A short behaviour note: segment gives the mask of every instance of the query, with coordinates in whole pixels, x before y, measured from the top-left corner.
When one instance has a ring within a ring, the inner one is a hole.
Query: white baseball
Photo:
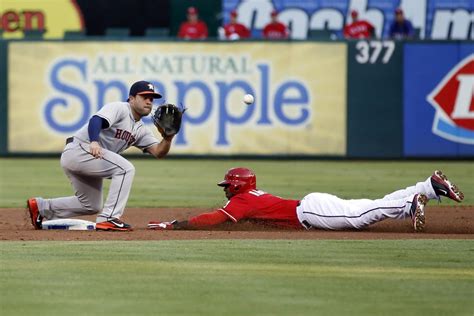
[[[246,94],[243,98],[244,103],[248,104],[249,105],[253,103],[254,101],[254,97],[250,94]]]

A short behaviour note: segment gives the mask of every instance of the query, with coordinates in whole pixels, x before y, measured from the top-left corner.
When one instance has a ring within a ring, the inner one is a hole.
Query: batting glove
[[[174,228],[174,224],[178,223],[177,222],[177,220],[172,220],[174,221],[168,222],[150,221],[148,224],[148,229],[159,230],[173,230]]]

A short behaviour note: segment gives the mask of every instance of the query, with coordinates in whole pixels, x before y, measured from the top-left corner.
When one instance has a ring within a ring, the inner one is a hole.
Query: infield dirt
[[[291,230],[284,230],[254,222],[246,222],[222,225],[212,230],[190,231],[155,231],[146,229],[147,223],[151,220],[169,221],[175,219],[182,220],[210,209],[183,209],[135,208],[127,209],[122,219],[133,226],[134,230],[129,232],[78,231],[47,230],[34,230],[32,226],[26,209],[12,208],[0,209],[0,240],[19,241],[47,240],[66,241],[129,240],[167,240],[216,239],[286,239],[290,240],[299,239],[474,239],[474,206],[441,206],[437,205],[426,208],[426,224],[424,233],[414,233],[411,224],[411,220],[394,220],[388,219],[373,225],[365,230],[357,231]],[[80,218],[95,221],[94,216]]]

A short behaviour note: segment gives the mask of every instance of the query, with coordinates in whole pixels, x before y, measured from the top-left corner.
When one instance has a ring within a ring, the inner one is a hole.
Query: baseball
[[[246,94],[243,98],[244,103],[248,104],[249,105],[253,103],[254,101],[254,97],[250,94]]]

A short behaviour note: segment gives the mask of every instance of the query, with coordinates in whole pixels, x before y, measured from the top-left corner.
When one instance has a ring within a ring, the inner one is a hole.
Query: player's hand
[[[100,145],[97,141],[92,141],[90,144],[90,152],[95,158],[100,159],[103,157],[103,151]]]
[[[174,224],[178,223],[177,222],[177,220],[174,220],[170,222],[151,221],[148,224],[148,229],[159,230],[173,230],[174,228]]]

